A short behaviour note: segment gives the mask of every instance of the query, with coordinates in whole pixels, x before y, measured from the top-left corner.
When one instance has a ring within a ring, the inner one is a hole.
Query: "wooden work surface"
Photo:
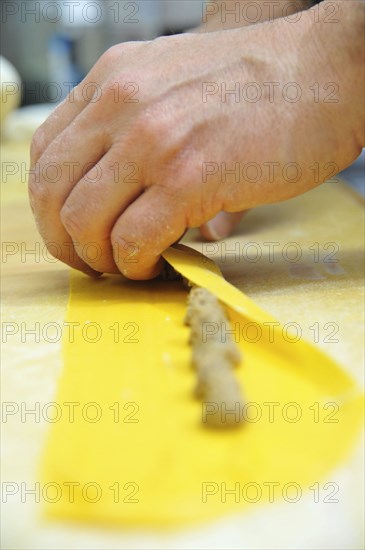
[[[282,324],[297,323],[303,337],[321,347],[363,384],[363,289],[364,217],[362,200],[341,181],[327,183],[305,195],[280,204],[261,207],[249,212],[233,236],[221,243],[202,243],[194,230],[185,236],[183,241],[217,261],[225,277],[276,317]],[[61,340],[49,324],[63,328],[68,295],[69,269],[48,256],[38,236],[27,201],[26,172],[29,144],[6,145],[2,147],[2,167],[17,172],[2,179],[2,253],[3,354],[2,375],[3,400],[20,408],[3,423],[3,480],[32,483],[37,479],[36,467],[49,424],[40,416],[40,422],[22,421],[21,408],[53,401],[61,365]],[[33,500],[21,504],[18,498],[9,498],[4,508],[6,526],[3,543],[5,548],[176,548],[183,548],[192,544],[197,548],[307,548],[322,544],[321,548],[361,548],[362,526],[361,452],[357,451],[348,463],[333,476],[341,486],[341,501],[329,511],[328,506],[303,499],[300,506],[259,511],[212,527],[162,538],[135,534],[96,532],[84,527],[57,526],[40,523]],[[31,328],[38,330],[40,340],[27,332]],[[45,339],[42,331],[46,325],[50,328]],[[305,531],[310,521],[311,531]],[[298,542],[298,532],[303,534]]]

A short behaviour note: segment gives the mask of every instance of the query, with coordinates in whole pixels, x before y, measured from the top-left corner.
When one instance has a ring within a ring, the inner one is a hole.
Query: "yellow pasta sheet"
[[[176,269],[198,286],[207,287],[226,306],[234,336],[243,352],[243,362],[235,370],[247,402],[241,410],[228,411],[220,404],[222,415],[242,415],[245,420],[240,427],[224,430],[209,429],[204,421],[209,412],[193,395],[196,375],[190,364],[189,329],[183,323],[186,310],[187,291],[181,282],[132,282],[113,275],[92,281],[79,273],[72,273],[71,292],[67,316],[71,328],[64,342],[64,365],[56,400],[64,413],[51,428],[42,467],[42,479],[47,495],[45,509],[48,516],[138,526],[170,527],[208,520],[246,508],[283,499],[294,502],[307,491],[313,491],[348,454],[362,423],[363,396],[354,381],[324,353],[288,332],[240,291],[224,280],[215,265],[197,252],[181,246],[168,249],[164,256]]]

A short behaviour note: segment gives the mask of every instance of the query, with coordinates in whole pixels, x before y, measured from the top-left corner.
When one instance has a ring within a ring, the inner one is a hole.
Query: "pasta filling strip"
[[[215,264],[200,254],[182,245],[177,245],[164,252],[165,259],[180,273],[195,285],[209,290],[225,308],[232,325],[253,322],[263,330],[259,342],[238,340],[243,361],[234,368],[234,374],[244,392],[244,400],[231,410],[221,410],[221,415],[231,415],[242,423],[238,430],[208,430],[204,423],[210,411],[193,394],[196,383],[196,373],[192,367],[188,327],[184,325],[188,292],[179,281],[134,282],[113,276],[93,280],[73,271],[67,321],[74,324],[74,339],[64,340],[64,365],[56,399],[59,404],[67,404],[71,413],[52,425],[41,467],[41,476],[44,483],[57,483],[63,491],[44,505],[48,517],[89,521],[129,526],[171,527],[209,520],[270,501],[274,482],[275,497],[284,495],[289,483],[304,493],[314,484],[327,479],[332,469],[347,458],[362,424],[363,396],[353,379],[324,353],[302,340],[295,343],[285,340],[279,330],[273,343],[269,326],[274,319],[223,278]]]

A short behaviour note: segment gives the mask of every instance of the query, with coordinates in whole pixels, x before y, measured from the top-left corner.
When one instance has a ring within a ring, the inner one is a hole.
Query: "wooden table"
[[[162,536],[143,532],[103,531],[86,527],[43,523],[38,516],[38,506],[30,495],[21,503],[21,481],[29,489],[37,480],[37,465],[46,433],[50,426],[42,414],[42,407],[53,400],[62,363],[61,356],[61,336],[68,296],[69,269],[49,256],[37,233],[27,201],[26,176],[29,143],[3,144],[2,151],[2,297],[3,311],[2,332],[3,352],[2,375],[3,399],[7,413],[3,418],[3,483],[8,491],[18,491],[3,504],[3,544],[5,548],[188,548],[362,548],[363,492],[361,486],[363,456],[359,446],[347,464],[332,473],[331,480],[339,485],[339,503],[313,502],[313,495],[307,495],[300,503],[263,507],[256,512],[233,517],[207,527]],[[226,278],[241,289],[285,324],[292,322],[299,324],[303,337],[321,347],[362,383],[364,358],[363,319],[363,291],[364,225],[363,201],[341,181],[329,182],[302,196],[280,204],[261,207],[249,212],[233,236],[219,243],[201,243],[196,231],[190,231],[183,241],[217,261]]]

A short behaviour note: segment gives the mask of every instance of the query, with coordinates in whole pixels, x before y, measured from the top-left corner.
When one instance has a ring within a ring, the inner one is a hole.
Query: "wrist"
[[[202,21],[200,25],[188,32],[203,33],[240,28],[267,21],[272,21],[284,17],[289,17],[299,11],[310,8],[315,0],[298,0],[294,2],[291,0],[282,0],[279,2],[268,2],[256,3],[251,0],[218,0],[204,3],[202,11]]]
[[[338,85],[340,101],[343,108],[342,113],[352,131],[359,146],[364,148],[365,144],[364,128],[365,124],[364,101],[364,36],[365,2],[354,0],[324,0],[304,14],[310,33],[312,46],[316,50],[311,54],[316,56],[321,66],[321,70],[324,80],[332,81]]]

